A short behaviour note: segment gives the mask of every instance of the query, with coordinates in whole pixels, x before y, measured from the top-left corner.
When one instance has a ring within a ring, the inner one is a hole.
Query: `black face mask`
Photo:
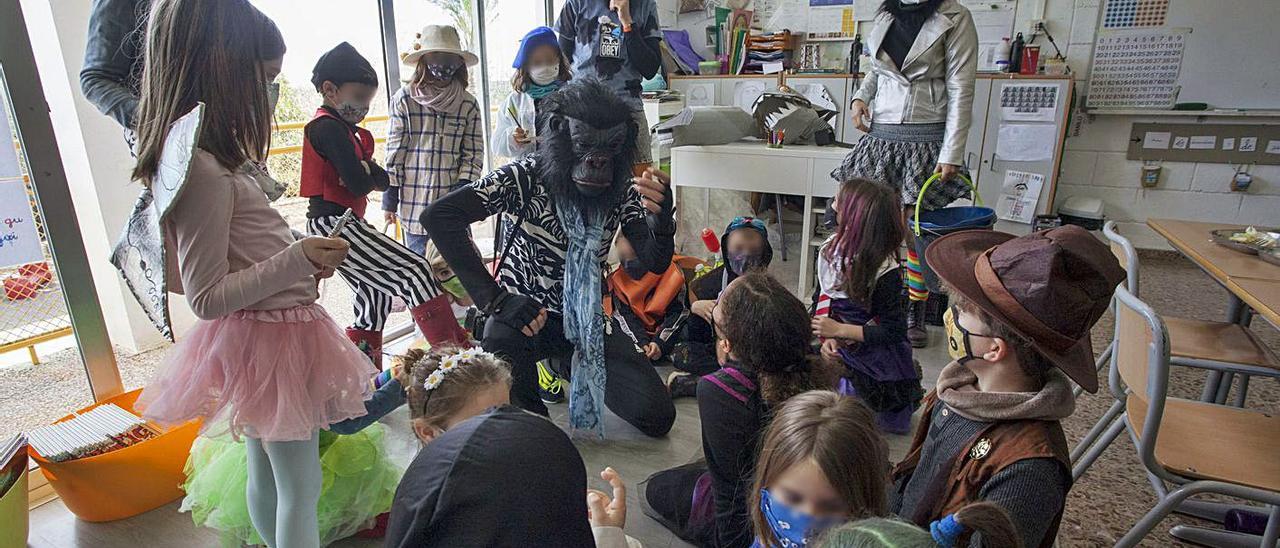
[[[834,200],[828,202],[823,214],[822,221],[823,227],[829,230],[833,230],[838,227],[837,214],[832,203]]]
[[[641,280],[649,271],[639,258],[635,258],[623,261],[621,265],[625,273],[634,280]]]
[[[736,275],[742,275],[751,270],[764,267],[762,253],[757,252],[755,253],[747,253],[731,254],[728,258],[729,267]]]
[[[427,64],[427,70],[434,80],[445,81],[452,79],[454,75],[461,67],[461,65],[449,63],[451,64]]]

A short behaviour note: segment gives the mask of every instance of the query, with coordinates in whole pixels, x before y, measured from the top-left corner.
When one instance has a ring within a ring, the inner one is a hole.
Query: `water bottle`
[[[1010,57],[1012,50],[1011,42],[1009,37],[1004,37],[1001,42],[997,47],[994,54],[997,71],[1005,73],[1009,72]]]

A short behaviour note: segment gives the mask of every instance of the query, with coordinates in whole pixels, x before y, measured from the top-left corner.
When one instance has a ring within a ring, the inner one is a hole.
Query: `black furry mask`
[[[575,79],[541,101],[537,113],[538,137],[535,155],[539,180],[557,200],[566,200],[584,209],[611,208],[617,205],[625,195],[630,182],[638,127],[632,116],[630,108],[613,90],[594,79]]]
[[[899,0],[883,0],[879,11],[891,15],[895,21],[899,21],[912,27],[917,28],[936,12],[943,0],[927,0],[918,4],[904,4]]]

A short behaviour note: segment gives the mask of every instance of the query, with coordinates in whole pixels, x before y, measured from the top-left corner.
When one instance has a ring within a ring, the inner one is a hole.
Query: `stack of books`
[[[69,420],[30,431],[27,435],[33,448],[44,458],[54,462],[59,462],[98,455],[130,446],[159,436],[161,432],[140,417],[113,404],[105,404],[78,415]]]

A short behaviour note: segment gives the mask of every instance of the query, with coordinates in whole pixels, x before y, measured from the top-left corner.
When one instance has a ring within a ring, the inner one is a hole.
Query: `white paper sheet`
[[[1025,121],[1052,122],[1056,119],[1058,100],[1058,85],[1054,84],[1024,83],[1006,83],[1001,89],[1000,95],[1002,116],[1003,121]]]
[[[1031,224],[1035,217],[1038,202],[1045,176],[1035,173],[1010,170],[1006,170],[1000,197],[996,205],[997,214],[1000,219],[1027,224]]]
[[[0,268],[36,262],[45,261],[43,250],[38,234],[29,199],[22,178],[13,178],[0,181]]]
[[[686,106],[711,106],[715,104],[715,84],[710,82],[694,82],[689,85],[686,92]]]
[[[734,91],[734,104],[746,112],[751,113],[753,104],[768,87],[768,85],[765,81],[752,79],[735,82]]]
[[[840,110],[834,102],[825,86],[819,84],[808,83],[791,86],[799,92],[806,98],[816,107],[834,111]]]
[[[1189,148],[1195,150],[1210,150],[1216,148],[1216,136],[1192,136],[1190,139]]]
[[[1178,93],[1178,80],[1185,42],[1190,29],[1161,29],[1150,30],[1124,30],[1102,31],[1094,49],[1088,89],[1087,106],[1093,108],[1172,108]]]
[[[1143,145],[1144,149],[1166,150],[1169,148],[1172,137],[1172,132],[1146,132],[1144,136]]]
[[[960,3],[970,10],[978,36],[979,46],[978,71],[989,72],[994,72],[998,70],[996,63],[995,54],[1003,38],[1013,38],[1012,32],[1014,21],[1016,1],[1008,0],[960,0]]]
[[[1257,143],[1257,137],[1242,137],[1239,141],[1239,145],[1238,152],[1252,152],[1256,151]]]
[[[1051,159],[1056,145],[1056,125],[1050,124],[1002,123],[999,129],[996,154],[1000,159],[1010,161],[1037,161]]]
[[[801,0],[787,0],[778,3],[775,9],[768,19],[765,29],[776,30],[787,29],[793,32],[803,32],[808,30],[808,3]],[[759,9],[757,6],[757,14]]]
[[[778,73],[783,71],[785,67],[783,62],[768,62],[762,64],[762,74],[773,74]]]
[[[1266,147],[1265,152],[1267,154],[1280,154],[1280,140],[1269,140]]]
[[[1236,138],[1228,137],[1223,139],[1222,144],[1222,150],[1227,151],[1234,150],[1236,142]]]
[[[1189,138],[1184,136],[1174,137],[1173,141],[1172,148],[1178,150],[1187,150],[1189,142]]]

